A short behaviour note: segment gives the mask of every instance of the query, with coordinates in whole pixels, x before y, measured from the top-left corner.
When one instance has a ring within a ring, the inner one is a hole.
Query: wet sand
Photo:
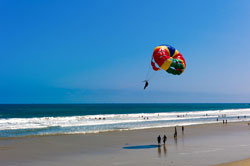
[[[41,166],[45,165],[58,166],[66,166],[70,165],[75,166],[104,166],[121,165],[126,166],[130,165],[145,166],[160,165],[181,166],[179,165],[191,166],[214,165],[222,163],[227,163],[239,160],[250,158],[250,126],[247,125],[247,122],[237,122],[237,123],[197,125],[193,126],[186,126],[183,134],[180,127],[177,127],[178,134],[177,139],[174,139],[174,127],[167,128],[149,129],[126,131],[117,131],[94,134],[46,136],[40,136],[17,138],[4,138],[0,139],[0,165],[11,166]],[[160,133],[162,137],[165,133],[167,136],[167,142],[166,146],[157,147],[157,137]]]

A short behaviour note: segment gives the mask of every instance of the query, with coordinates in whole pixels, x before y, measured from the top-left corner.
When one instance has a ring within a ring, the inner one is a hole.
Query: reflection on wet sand
[[[167,157],[167,148],[165,144],[163,146],[159,145],[158,148],[157,153],[158,151],[158,157],[161,158],[161,155],[162,151],[161,147],[163,147],[164,158],[165,157]]]
[[[158,157],[161,158],[161,146],[159,144],[158,149]]]
[[[163,147],[164,151],[164,156],[167,157],[167,148],[165,144],[164,145]]]
[[[176,136],[174,139],[174,140],[176,148],[177,148],[178,143],[177,138]]]
[[[182,145],[184,146],[185,139],[184,134],[184,130],[182,133]]]

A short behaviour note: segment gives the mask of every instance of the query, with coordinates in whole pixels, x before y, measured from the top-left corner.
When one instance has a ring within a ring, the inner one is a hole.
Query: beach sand
[[[9,166],[42,166],[46,165],[55,166],[107,166],[118,165],[125,166],[132,165],[143,166],[162,165],[179,166],[183,165],[188,166],[199,166],[214,165],[222,163],[227,163],[239,160],[250,158],[250,126],[245,122],[230,123],[224,124],[220,123],[214,124],[198,125],[190,126],[186,126],[183,134],[180,127],[177,127],[178,135],[177,139],[174,139],[174,127],[125,131],[116,131],[92,134],[65,135],[49,136],[37,136],[18,138],[0,138],[0,165]],[[165,133],[168,137],[166,146],[157,147],[157,137],[160,133],[162,137]],[[236,162],[237,163],[249,162],[249,160]]]
[[[218,166],[250,166],[250,159],[245,159],[247,160],[242,160],[229,163],[221,164],[215,165]]]

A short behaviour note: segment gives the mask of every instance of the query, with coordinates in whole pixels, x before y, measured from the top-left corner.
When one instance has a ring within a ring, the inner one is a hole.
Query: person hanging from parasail
[[[144,89],[145,90],[146,89],[148,85],[148,81],[147,80],[143,81],[145,82]]]

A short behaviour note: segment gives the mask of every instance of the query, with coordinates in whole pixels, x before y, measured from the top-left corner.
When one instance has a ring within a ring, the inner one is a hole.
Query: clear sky
[[[215,102],[250,102],[250,1],[246,0],[161,0],[108,0],[70,1],[54,0],[28,1],[0,0],[0,103],[138,103]],[[143,91],[143,81],[148,71],[153,50],[158,44],[168,44],[178,49],[186,59],[187,67],[184,73],[179,76],[170,75],[163,71],[155,73],[151,71],[152,76],[148,89]]]

